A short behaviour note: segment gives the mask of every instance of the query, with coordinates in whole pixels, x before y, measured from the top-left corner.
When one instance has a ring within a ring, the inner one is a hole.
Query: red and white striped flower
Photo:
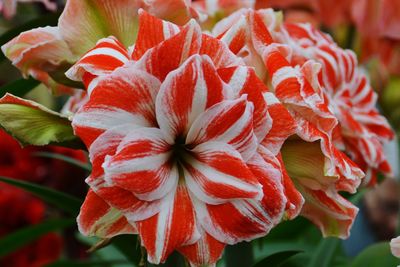
[[[73,117],[73,125],[76,133],[88,147],[94,171],[86,181],[90,186],[90,191],[81,211],[78,221],[81,232],[88,235],[112,236],[117,234],[138,232],[147,251],[149,262],[162,263],[172,251],[177,250],[186,256],[193,266],[213,265],[219,258],[225,245],[253,239],[264,235],[281,220],[285,212],[291,219],[299,213],[304,200],[284,174],[277,154],[286,138],[294,133],[296,125],[289,113],[257,77],[253,69],[245,66],[240,58],[236,57],[223,42],[201,32],[199,25],[192,21],[181,27],[156,18],[143,11],[140,14],[139,33],[133,49],[129,51],[115,38],[102,39],[66,73],[71,79],[82,80],[87,88],[89,99]]]
[[[214,27],[213,34],[228,45],[231,51],[243,58],[246,64],[255,68],[259,77],[267,84],[271,84],[271,89],[279,100],[283,103],[297,123],[296,133],[299,138],[295,141],[287,142],[282,153],[282,157],[290,177],[295,180],[296,186],[306,200],[302,214],[310,219],[320,227],[324,235],[333,235],[341,237],[346,237],[357,213],[357,208],[340,196],[337,192],[343,190],[354,193],[364,175],[362,171],[342,152],[335,145],[334,138],[338,120],[329,108],[329,103],[322,91],[318,78],[319,64],[311,60],[295,64],[291,63],[292,53],[291,47],[286,43],[282,41],[282,30],[281,15],[276,13],[271,9],[264,10],[241,10],[222,20]],[[313,163],[303,155],[307,154],[313,158],[321,158]],[[309,164],[296,164],[302,161]],[[311,144],[318,141],[319,145]],[[303,173],[307,177],[300,177]]]
[[[344,50],[337,46],[330,37],[313,28],[307,24],[286,24],[284,28],[283,42],[288,44],[292,49],[292,64],[302,64],[307,60],[312,59],[320,63],[322,68],[319,80],[322,87],[321,94],[327,101],[330,109],[339,122],[334,130],[337,144],[344,149],[367,174],[364,183],[373,185],[376,181],[376,172],[380,171],[386,174],[390,174],[390,166],[384,154],[383,144],[393,138],[394,134],[386,119],[380,114],[376,107],[377,95],[371,87],[365,74],[357,65],[356,55],[350,50]]]

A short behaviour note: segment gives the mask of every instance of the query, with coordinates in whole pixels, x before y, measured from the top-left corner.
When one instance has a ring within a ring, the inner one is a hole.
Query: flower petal
[[[178,181],[178,169],[172,157],[171,146],[165,142],[160,130],[156,128],[139,128],[130,132],[119,145],[115,155],[106,157],[103,166],[107,183],[118,186],[132,192],[140,199],[150,201],[163,198],[167,194],[175,187]]]
[[[116,209],[109,206],[103,199],[98,196],[90,189],[86,198],[81,208],[80,214],[77,219],[79,230],[81,233],[87,236],[95,236],[103,238],[109,238],[117,235],[124,234],[133,234],[137,233],[136,228],[128,223],[125,217]]]
[[[197,117],[208,108],[224,99],[225,94],[223,84],[218,75],[209,57],[205,56],[194,55],[190,58],[180,67],[176,70],[170,73],[162,84],[156,102],[156,111],[158,124],[163,132],[168,142],[172,144],[177,137],[182,137],[186,134]]]
[[[186,137],[186,144],[197,145],[209,141],[218,141],[232,145],[241,154],[245,162],[254,154],[258,146],[257,139],[253,131],[253,104],[247,101],[245,96],[235,100],[229,100],[223,101],[215,105],[208,109],[195,120]]]
[[[143,126],[151,126],[156,125],[155,118],[155,98],[159,89],[160,85],[159,81],[154,77],[146,73],[136,69],[133,66],[129,65],[118,69],[111,74],[99,80],[97,85],[93,90],[87,103],[77,112],[73,118],[73,124],[75,132],[86,144],[89,148],[92,142],[103,132],[111,127],[129,123],[134,127]]]
[[[351,227],[358,212],[358,208],[344,198],[339,194],[333,190],[327,190],[323,191],[319,190],[315,190],[305,187],[299,187],[299,189],[306,200],[301,215],[309,219],[320,228],[324,237],[332,236],[344,239],[349,236]]]
[[[267,104],[268,112],[271,117],[272,121],[272,126],[266,137],[262,140],[262,144],[270,151],[275,155],[277,155],[286,139],[292,135],[296,133],[297,125],[294,119],[287,109],[283,105],[271,92],[264,93],[264,98]]]
[[[73,67],[66,72],[66,76],[73,80],[80,81],[84,81],[86,87],[88,88],[89,86],[87,79],[84,79],[85,75],[99,76],[109,74],[117,68],[123,66],[129,59],[129,57],[126,49],[116,38],[112,37],[107,37],[109,38],[104,38],[98,41],[95,47],[82,56],[74,65]]]
[[[86,0],[71,0],[66,3],[65,8],[59,20],[59,28],[64,40],[66,41],[72,52],[76,55],[81,55],[94,47],[98,40],[110,36],[114,36],[119,40],[127,47],[133,44],[136,36],[135,31],[137,24],[137,13],[140,6],[140,1],[133,0],[123,0],[119,1],[107,0],[100,0],[96,1]]]
[[[176,25],[172,23],[162,20],[157,17],[151,15],[143,10],[139,10],[139,25],[138,36],[134,48],[133,52],[131,56],[133,60],[138,60],[150,49],[156,46],[167,39],[168,39],[180,32],[180,28]]]
[[[192,19],[188,24],[185,25],[179,33],[164,41],[146,52],[139,60],[136,65],[139,68],[145,70],[156,77],[162,82],[168,74],[179,67],[182,64],[191,56],[198,53],[201,45],[201,30],[199,25]]]
[[[92,164],[92,173],[86,180],[86,181],[94,192],[111,206],[121,211],[130,223],[149,218],[159,212],[160,206],[160,201],[155,201],[149,202],[140,200],[131,192],[116,186],[109,185],[105,182],[103,164],[106,156],[110,156],[115,155],[119,144],[131,130],[131,125],[125,124],[108,130],[97,138],[90,147],[89,152]]]
[[[391,239],[390,246],[392,254],[396,257],[400,258],[400,236],[396,238]]]
[[[158,264],[165,261],[168,256],[176,249],[185,245],[189,245],[194,243],[200,238],[200,234],[197,229],[193,205],[185,186],[180,184],[169,193],[162,201],[161,211],[156,215],[150,218],[137,223],[138,230],[142,241],[142,245],[146,248],[148,255],[148,261],[155,264]]]
[[[235,244],[244,240],[249,241],[265,235],[269,230],[272,224],[266,223],[268,216],[257,201],[239,200],[217,205],[206,204],[193,196],[194,204],[197,216],[199,222],[206,232],[219,241],[228,244]]]
[[[219,142],[208,142],[199,145],[192,149],[190,155],[185,155],[182,160],[182,165],[184,172],[186,182],[189,190],[200,200],[210,204],[218,204],[226,202],[228,200],[242,198],[261,199],[262,195],[262,189],[256,178],[248,168],[238,152],[229,145]]]
[[[201,238],[195,243],[191,245],[184,246],[179,248],[178,251],[186,257],[192,266],[213,266],[222,256],[223,251],[225,247],[225,244],[217,240],[203,230],[201,232]]]

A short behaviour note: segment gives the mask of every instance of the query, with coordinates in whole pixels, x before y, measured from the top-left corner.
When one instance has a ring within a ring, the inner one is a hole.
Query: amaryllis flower
[[[337,46],[330,37],[313,28],[307,24],[285,24],[283,42],[288,44],[292,49],[292,64],[301,64],[310,59],[318,61],[322,67],[320,81],[322,88],[321,93],[328,103],[330,109],[338,119],[339,123],[335,129],[337,133],[335,137],[339,146],[344,146],[344,150],[367,172],[365,183],[375,183],[377,170],[390,175],[390,167],[384,154],[383,144],[393,138],[394,134],[386,119],[380,114],[376,107],[377,95],[371,87],[365,74],[357,65],[356,55],[351,50],[344,50]]]
[[[183,23],[187,22],[189,18],[198,16],[186,1],[182,0],[161,1],[157,0],[100,0],[93,4],[80,0],[68,0],[61,16],[57,27],[50,27],[38,28],[24,32],[6,44],[2,46],[2,51],[22,73],[26,77],[30,75],[58,93],[75,93],[69,87],[69,83],[61,78],[66,69],[77,61],[83,54],[94,46],[99,39],[111,35],[115,36],[126,46],[133,44],[136,36],[137,26],[137,12],[139,8],[143,8],[159,16]]]
[[[391,250],[393,255],[396,257],[400,258],[400,236],[396,238],[393,238],[390,243]]]
[[[51,1],[52,0],[0,0],[0,11],[3,15],[5,18],[9,19],[13,17],[16,13],[17,9],[17,4],[18,2],[22,3],[27,2],[39,2],[43,3],[48,10],[54,11],[58,8],[56,3]]]
[[[87,88],[89,99],[73,117],[74,132],[87,144],[94,169],[87,181],[90,189],[78,219],[80,231],[85,234],[108,237],[123,233],[139,233],[143,246],[147,249],[149,262],[162,263],[172,251],[177,250],[186,256],[193,266],[213,265],[220,257],[225,245],[253,239],[264,235],[281,220],[285,212],[294,218],[301,209],[303,198],[293,190],[293,185],[282,173],[280,160],[276,157],[284,140],[295,131],[295,124],[289,113],[257,77],[253,69],[245,66],[240,58],[231,53],[224,43],[202,32],[198,24],[192,20],[182,28],[140,11],[139,33],[133,51],[129,51],[115,38],[100,39],[96,47],[83,56],[66,74],[72,79],[82,80]]]
[[[299,138],[286,143],[282,153],[282,158],[290,176],[295,182],[297,188],[306,199],[303,215],[309,218],[320,227],[324,235],[332,235],[342,237],[346,237],[357,213],[357,208],[340,196],[338,191],[355,192],[364,174],[348,157],[335,146],[335,129],[338,123],[336,116],[331,111],[319,83],[319,64],[312,60],[303,62],[297,65],[292,65],[291,60],[292,51],[289,45],[281,41],[282,30],[281,17],[270,9],[266,10],[241,10],[222,20],[214,27],[213,34],[225,42],[234,53],[240,56],[245,60],[246,64],[255,68],[259,76],[267,84],[271,84],[271,90],[290,112],[297,123],[296,133]],[[312,159],[316,159],[310,164],[300,164],[296,163]],[[308,175],[303,177],[305,171]]]

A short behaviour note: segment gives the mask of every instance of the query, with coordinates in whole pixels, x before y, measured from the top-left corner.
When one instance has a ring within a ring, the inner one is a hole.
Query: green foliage
[[[90,172],[91,170],[92,169],[90,164],[88,164],[82,163],[82,162],[71,157],[66,156],[62,154],[47,152],[40,152],[33,154],[36,156],[48,158],[57,159],[65,162],[75,166],[83,169]]]
[[[40,82],[32,78],[27,78],[29,79],[19,79],[1,87],[0,88],[0,97],[4,96],[6,93],[10,93],[16,96],[22,97],[23,96],[32,90],[40,84]]]
[[[267,266],[276,267],[282,266],[282,264],[286,262],[290,258],[295,255],[303,252],[299,250],[289,250],[287,251],[282,251],[271,255],[265,258],[254,265],[253,267],[263,267]]]
[[[0,181],[20,188],[25,190],[33,194],[41,199],[47,203],[52,205],[74,216],[78,214],[82,201],[74,197],[64,193],[46,187],[31,183],[4,177],[0,177]]]
[[[75,220],[73,219],[54,219],[56,220],[51,220],[35,225],[24,228],[8,235],[0,239],[0,257],[4,256],[26,245],[44,235],[51,232],[63,229],[70,226],[74,226]]]
[[[400,259],[396,258],[391,254],[390,247],[389,243],[385,242],[386,243],[378,243],[370,246],[360,253],[353,261],[349,267],[366,267],[364,266],[373,267],[394,267],[400,265]]]

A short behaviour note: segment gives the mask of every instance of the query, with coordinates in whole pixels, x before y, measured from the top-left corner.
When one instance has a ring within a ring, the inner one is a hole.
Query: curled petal
[[[323,191],[319,190],[314,190],[306,187],[298,188],[306,200],[301,215],[309,219],[319,227],[324,237],[332,236],[344,239],[349,236],[351,227],[358,212],[358,208],[348,201],[335,191],[331,190],[327,190]]]
[[[274,154],[277,155],[286,139],[292,135],[296,133],[297,125],[294,119],[287,109],[283,105],[271,92],[264,93],[264,98],[267,104],[268,110],[270,116],[272,121],[272,126],[266,137],[262,140],[262,144],[270,151]]]
[[[154,103],[160,84],[156,78],[131,66],[118,69],[110,75],[106,76],[98,81],[97,85],[93,90],[87,103],[77,112],[73,118],[73,124],[75,132],[85,142],[88,147],[99,135],[109,128],[127,123],[137,127],[142,126],[151,126],[155,125],[155,108]]]
[[[229,200],[240,198],[261,199],[262,195],[262,190],[261,185],[256,178],[248,168],[238,152],[234,150],[231,146],[218,142],[209,142],[198,145],[194,148],[189,155],[185,155],[182,165],[184,172],[187,185],[190,191],[200,200],[211,204],[218,204],[226,202]]]
[[[135,223],[136,221],[146,219],[158,213],[160,208],[160,201],[155,201],[149,202],[140,200],[131,192],[120,187],[108,185],[104,178],[104,170],[102,166],[106,156],[111,156],[115,154],[120,143],[131,130],[129,123],[108,130],[97,138],[90,148],[89,153],[92,164],[92,173],[86,180],[86,181],[94,192],[111,206],[123,213],[124,215],[130,223]]]
[[[77,219],[78,223],[79,231],[83,234],[87,236],[95,236],[103,238],[109,238],[117,235],[124,234],[133,234],[137,233],[136,228],[128,223],[125,217],[116,209],[109,206],[103,199],[96,195],[93,191],[89,190],[86,198],[81,208],[80,214]]]
[[[142,200],[151,201],[162,198],[174,188],[178,182],[178,169],[172,158],[172,153],[170,145],[164,141],[160,130],[156,128],[139,128],[130,132],[122,141],[119,145],[115,155],[106,157],[103,166],[107,183],[118,186],[130,191]]]
[[[88,79],[84,79],[85,75],[98,76],[109,74],[117,68],[123,66],[129,59],[129,57],[126,49],[116,38],[110,37],[108,38],[104,38],[98,41],[95,47],[82,56],[75,64],[72,68],[67,71],[66,76],[73,80],[80,81],[84,80],[86,88],[90,85],[85,81]]]
[[[156,109],[158,125],[163,132],[168,142],[173,143],[176,138],[186,135],[192,124],[196,120],[198,116],[208,108],[224,99],[225,94],[223,84],[218,75],[209,57],[205,56],[194,55],[187,60],[183,65],[176,70],[170,73],[162,84],[156,100]]]
[[[148,259],[150,263],[158,264],[165,261],[171,252],[182,246],[194,244],[201,237],[196,225],[195,215],[193,205],[186,188],[184,185],[179,185],[174,189],[162,200],[160,213],[150,218],[137,223],[138,230],[142,241],[142,245],[146,248],[148,255]]]
[[[145,5],[147,10],[152,14],[157,17],[165,19],[169,21],[172,21],[178,24],[182,24],[187,22],[193,15],[196,16],[196,12],[193,12],[190,6],[190,1],[182,0],[144,0]]]
[[[231,145],[241,154],[245,162],[254,154],[258,146],[257,139],[253,131],[253,107],[252,103],[246,101],[246,97],[242,97],[238,99],[230,101],[230,100],[223,101],[213,106],[207,110],[197,118],[190,129],[186,138],[186,144],[197,145],[209,141],[220,141]]]

